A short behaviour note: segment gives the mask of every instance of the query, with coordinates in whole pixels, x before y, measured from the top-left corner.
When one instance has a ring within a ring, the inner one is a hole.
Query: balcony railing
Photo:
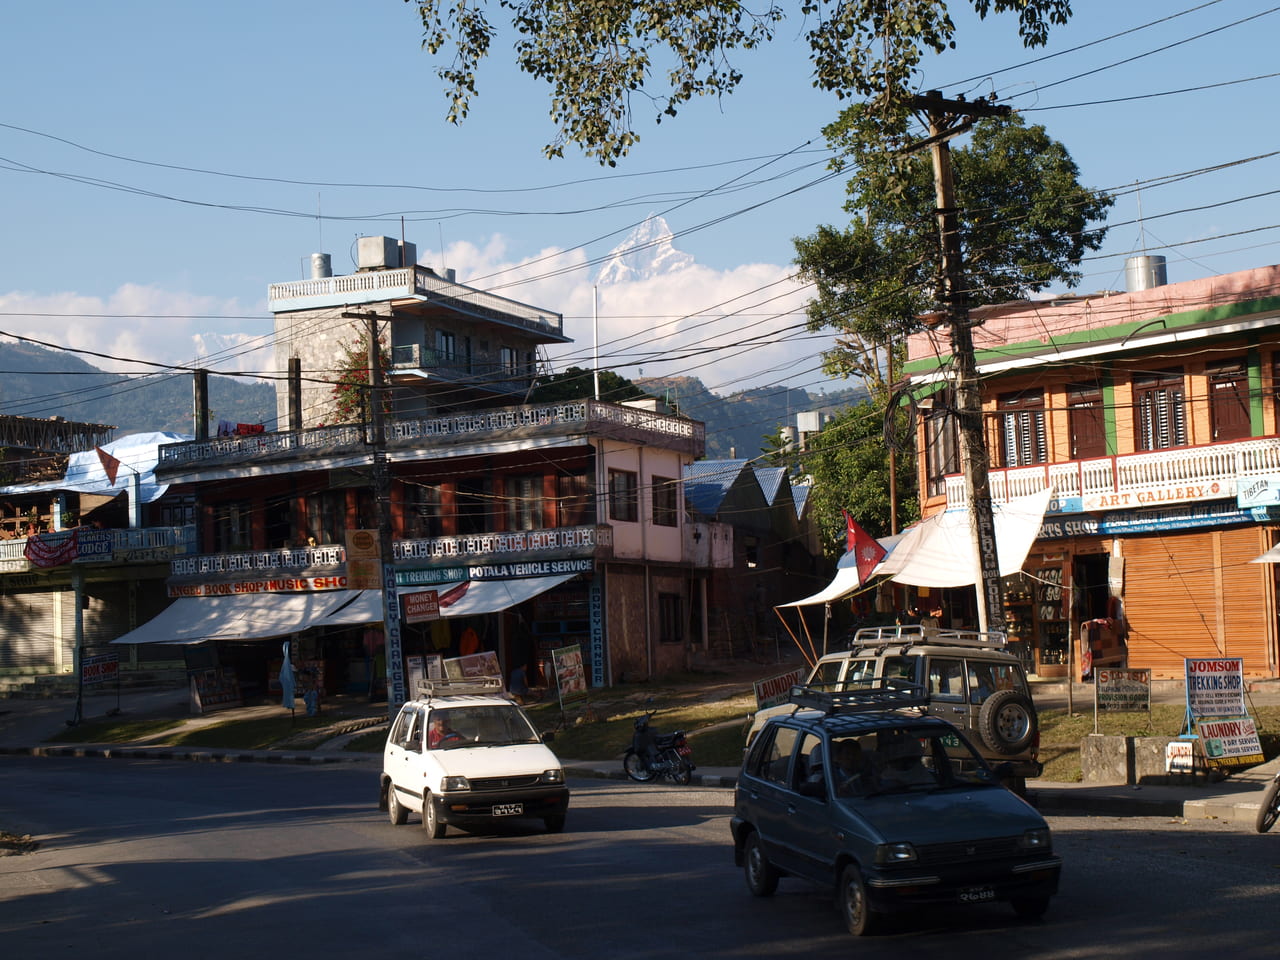
[[[1094,511],[1235,497],[1238,485],[1251,478],[1280,475],[1280,436],[1236,442],[1014,468],[993,469],[989,475],[993,502],[1003,502],[1052,487],[1059,505],[1056,512]],[[963,474],[944,478],[948,509],[966,506],[967,496]]]
[[[456,444],[494,438],[504,439],[533,433],[590,434],[678,449],[700,457],[705,446],[705,427],[701,422],[642,409],[589,400],[550,404],[484,409],[468,413],[428,419],[386,421],[383,436],[389,449],[415,447],[425,443]],[[191,465],[272,459],[303,459],[315,455],[369,448],[365,427],[359,424],[345,424],[294,431],[283,431],[162,445],[159,449],[159,471]]]
[[[609,525],[582,525],[570,527],[517,531],[496,531],[482,534],[394,541],[393,548],[394,561],[408,565],[507,563],[525,560],[587,558],[607,559],[612,556],[613,532]],[[202,554],[175,558],[171,564],[171,574],[178,578],[238,576],[287,576],[329,573],[347,562],[346,550],[341,544],[322,544],[314,547]]]
[[[195,526],[100,530],[80,528],[76,530],[76,554],[69,562],[78,564],[101,563],[125,564],[165,562],[195,549]],[[34,566],[26,558],[28,538],[0,541],[0,572],[23,572]],[[60,531],[39,535],[43,542],[55,544],[70,539],[71,531]]]
[[[560,315],[448,280],[423,267],[367,271],[350,275],[310,279],[269,285],[269,307],[274,311],[305,309],[306,307],[381,301],[408,296],[416,296],[442,303],[462,313],[485,318],[563,339],[563,321]]]

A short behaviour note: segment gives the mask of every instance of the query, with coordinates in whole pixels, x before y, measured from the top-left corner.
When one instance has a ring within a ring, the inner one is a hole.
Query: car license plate
[[[510,816],[521,815],[523,812],[523,803],[510,803],[508,804],[495,804],[493,807],[493,816]]]
[[[963,903],[973,903],[995,900],[995,889],[991,886],[979,886],[975,887],[960,888],[958,895],[959,901]]]

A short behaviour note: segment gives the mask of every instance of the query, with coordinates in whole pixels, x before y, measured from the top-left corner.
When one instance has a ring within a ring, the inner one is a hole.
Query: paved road
[[[853,944],[843,931],[826,890],[786,879],[775,898],[752,899],[732,862],[728,836],[729,791],[576,780],[567,832],[549,836],[537,826],[475,836],[453,831],[441,842],[428,841],[416,821],[394,828],[374,808],[375,767],[370,765],[282,766],[0,756],[0,818],[20,824],[42,841],[35,855],[0,858],[0,939],[9,957],[89,955],[98,960],[135,960],[140,956],[407,957],[439,952],[469,958],[518,955],[539,960],[738,958],[906,958],[1030,956],[1047,957],[1274,957],[1270,904],[1280,893],[1280,836],[1246,834],[1221,824],[1158,819],[1052,818],[1057,843],[1066,861],[1062,891],[1042,923],[1022,923],[1002,904],[903,916],[884,936]]]

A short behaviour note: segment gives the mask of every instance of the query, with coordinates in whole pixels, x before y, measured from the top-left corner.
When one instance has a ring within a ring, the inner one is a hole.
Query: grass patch
[[[378,728],[351,738],[343,747],[344,751],[351,752],[374,753],[382,753],[387,738],[388,730],[385,726]]]
[[[331,726],[333,719],[325,717],[298,717],[278,716],[217,724],[193,729],[165,741],[175,746],[194,747],[212,747],[245,750],[263,750],[275,748],[288,742],[288,750],[312,750],[318,743],[303,736],[309,730]]]
[[[48,737],[45,742],[58,743],[66,742],[79,743],[127,743],[156,736],[179,725],[183,720],[171,718],[132,719],[115,718],[85,722]]]

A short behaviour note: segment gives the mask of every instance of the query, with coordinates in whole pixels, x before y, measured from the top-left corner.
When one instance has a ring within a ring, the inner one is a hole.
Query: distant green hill
[[[39,418],[60,416],[68,420],[114,426],[117,436],[138,432],[165,431],[193,434],[193,377],[190,373],[123,376],[102,371],[75,355],[26,344],[0,342],[0,414]],[[672,377],[637,380],[635,385],[677,407],[685,415],[707,423],[707,458],[759,456],[766,436],[776,433],[781,425],[795,423],[795,414],[805,411],[832,412],[862,397],[860,388],[813,395],[802,389],[779,387],[750,389],[725,397],[710,393],[697,377]],[[269,431],[276,428],[275,385],[251,379],[211,375],[209,379],[211,431],[221,419],[237,423],[263,423]]]
[[[807,390],[781,386],[748,389],[725,397],[710,393],[699,379],[691,377],[641,378],[635,382],[650,394],[661,398],[687,416],[706,423],[706,458],[711,459],[734,457],[751,459],[758,456],[765,446],[765,438],[776,433],[782,425],[794,426],[797,413],[811,411],[832,413],[863,398],[866,390],[855,388],[811,395]]]
[[[68,420],[114,426],[117,437],[136,432],[165,431],[194,434],[194,390],[192,374],[158,373],[144,376],[111,374],[90,365],[75,355],[26,344],[0,342],[0,414],[37,418],[62,417]],[[211,375],[208,382],[211,431],[220,420],[242,423],[263,423],[269,431],[275,429],[276,411],[274,385],[244,378]]]

